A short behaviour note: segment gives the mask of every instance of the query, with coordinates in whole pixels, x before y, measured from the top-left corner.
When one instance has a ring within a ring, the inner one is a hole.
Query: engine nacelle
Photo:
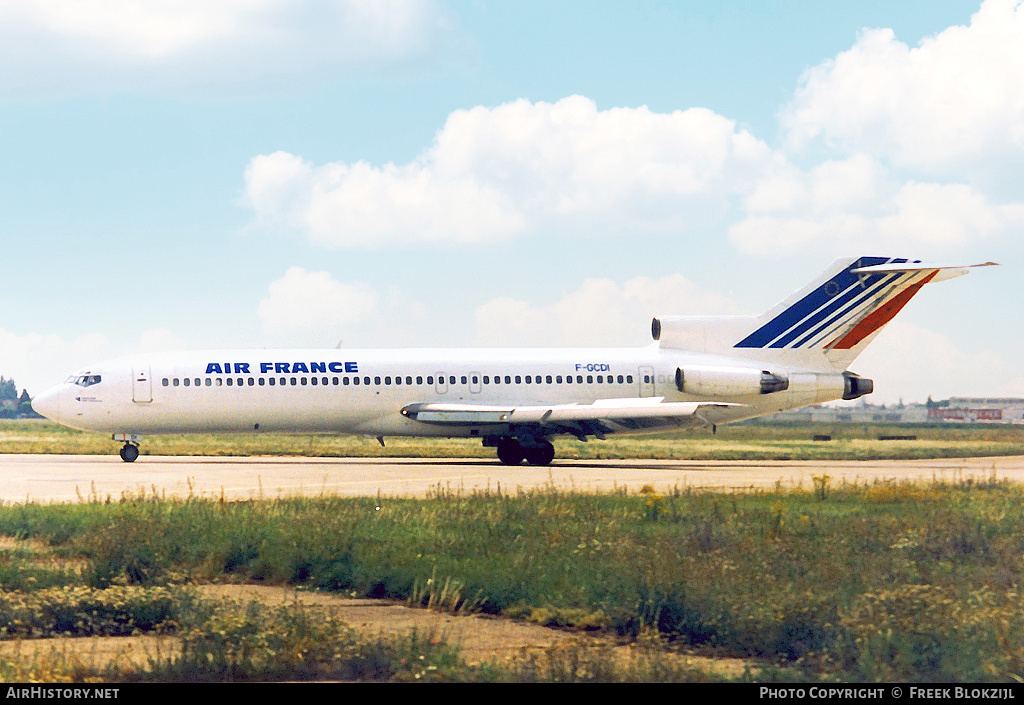
[[[696,352],[726,352],[749,331],[753,318],[749,316],[665,316],[653,318],[651,328],[652,337],[664,349],[678,349]]]
[[[680,392],[697,396],[718,397],[725,397],[772,393],[789,389],[789,379],[787,375],[753,368],[718,367],[710,366],[689,366],[685,368],[677,368],[675,376],[676,387]]]
[[[865,378],[850,372],[843,372],[844,384],[844,392],[842,398],[844,400],[850,400],[855,399],[873,392],[873,380]]]

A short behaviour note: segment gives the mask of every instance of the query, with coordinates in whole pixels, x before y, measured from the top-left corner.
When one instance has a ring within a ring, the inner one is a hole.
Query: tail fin
[[[972,265],[937,265],[897,258],[861,257],[837,260],[817,280],[760,316],[752,319],[719,319],[721,323],[713,323],[714,319],[706,319],[703,323],[722,332],[731,331],[731,344],[721,335],[704,336],[710,346],[705,346],[705,351],[779,363],[811,370],[843,371],[887,323],[902,309],[924,284],[966,274],[969,267],[992,265],[992,262]],[[670,343],[665,347],[684,347]]]

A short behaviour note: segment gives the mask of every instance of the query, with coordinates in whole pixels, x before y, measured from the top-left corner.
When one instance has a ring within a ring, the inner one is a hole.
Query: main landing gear
[[[518,465],[525,459],[529,465],[550,465],[554,457],[554,449],[551,443],[546,440],[541,440],[528,444],[523,444],[518,439],[510,437],[503,437],[496,443],[497,456],[501,463],[507,465]]]
[[[134,462],[138,457],[140,452],[138,445],[126,441],[118,453],[124,462]]]

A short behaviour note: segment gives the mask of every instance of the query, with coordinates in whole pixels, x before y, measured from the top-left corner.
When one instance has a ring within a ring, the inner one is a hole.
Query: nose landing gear
[[[137,445],[126,442],[122,447],[119,452],[121,459],[126,462],[133,462],[139,457],[139,449]]]
[[[113,440],[122,441],[123,445],[118,453],[124,462],[134,462],[140,454],[139,445],[143,437],[137,434],[120,433],[111,435]]]

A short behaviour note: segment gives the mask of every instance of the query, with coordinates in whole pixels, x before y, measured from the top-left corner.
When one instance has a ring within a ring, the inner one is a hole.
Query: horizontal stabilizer
[[[929,270],[946,270],[967,269],[975,267],[990,266],[998,266],[998,263],[990,262],[962,265],[932,264],[918,262],[912,263],[893,263],[855,268],[850,271],[855,274],[889,272],[904,272]]]

